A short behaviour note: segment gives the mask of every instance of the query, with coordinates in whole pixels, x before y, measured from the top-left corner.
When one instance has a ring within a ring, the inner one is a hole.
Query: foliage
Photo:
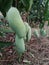
[[[10,45],[12,45],[13,42],[12,41],[14,37],[14,31],[9,26],[7,26],[7,22],[5,23],[5,19],[3,19],[3,21],[2,20],[0,20],[0,49],[4,47],[9,47]],[[1,51],[1,50],[0,51]]]
[[[47,35],[47,31],[43,29],[40,29],[40,35],[44,37],[45,36]]]
[[[33,0],[19,0],[18,3],[17,7],[21,13],[21,11],[26,11],[28,12],[31,8],[33,3]]]
[[[0,10],[5,17],[6,15],[6,13],[12,5],[13,1],[14,0],[0,0]]]
[[[47,18],[49,14],[47,14],[48,12],[48,6],[49,0],[34,0],[33,3],[30,13],[30,19],[35,21],[35,22],[39,21],[40,23],[40,25],[39,25],[41,29],[43,27],[45,22],[43,21],[48,20],[45,18]]]
[[[42,28],[44,25],[45,22],[43,21],[48,20],[49,21],[49,10],[48,10],[49,8],[48,7],[49,7],[48,3],[49,4],[49,0],[16,0],[16,1],[15,0],[10,0],[10,1],[4,0],[4,3],[3,0],[0,0],[0,9],[4,15],[4,17],[6,13],[11,6],[11,5],[16,6],[17,5],[18,10],[21,12],[23,11],[23,12],[26,11],[28,15],[27,17],[28,20],[35,21],[35,24],[37,21],[40,21],[40,28]],[[17,2],[15,3],[15,2]],[[12,4],[12,3],[14,3]],[[8,4],[7,3],[8,3]],[[2,4],[3,4],[3,5]],[[7,4],[7,5],[6,4]],[[6,6],[5,6],[6,5]],[[49,23],[49,22],[48,23]]]
[[[23,12],[26,11],[28,15],[27,18],[28,19],[32,22],[33,20],[36,24],[36,22],[40,22],[39,28],[40,27],[41,29],[44,25],[45,21],[49,19],[48,16],[49,16],[48,11],[49,7],[48,9],[49,5],[47,4],[49,4],[49,0],[19,0],[18,3],[17,7],[21,13],[23,10]]]

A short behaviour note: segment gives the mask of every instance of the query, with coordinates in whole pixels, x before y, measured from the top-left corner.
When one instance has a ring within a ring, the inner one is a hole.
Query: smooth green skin
[[[13,7],[11,7],[7,13],[7,14],[6,18],[9,23],[9,25],[13,30],[14,31],[15,31],[17,35],[21,38],[25,37],[26,35],[26,29],[21,17],[19,11],[18,12],[17,8]]]
[[[29,29],[28,34],[28,42],[31,38],[31,28],[32,27],[28,26]]]
[[[25,36],[27,42],[28,41],[31,39],[31,28],[27,22],[24,22],[26,29],[26,38]]]
[[[26,29],[26,36],[25,35],[24,39],[27,40],[27,36],[26,38],[27,35],[29,30],[28,26],[29,26],[27,22],[24,22],[25,27]]]
[[[28,26],[30,25],[26,22],[24,22],[24,24],[26,28],[26,35],[29,30]]]
[[[25,52],[25,46],[24,39],[23,38],[19,38],[16,34],[15,38],[15,42],[14,44],[15,46],[15,50],[19,53],[17,54],[21,54]]]

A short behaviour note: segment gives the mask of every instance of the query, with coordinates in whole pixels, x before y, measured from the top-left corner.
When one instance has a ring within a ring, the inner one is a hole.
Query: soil
[[[1,53],[0,51],[0,65],[49,65],[49,37],[40,37],[38,40],[33,34],[31,39],[28,43],[24,44],[26,45],[26,51],[22,56],[21,58],[18,58],[18,56],[17,52],[13,49],[13,45],[6,48],[1,49],[5,51]],[[33,33],[33,28],[32,31]],[[18,59],[19,59],[19,60],[18,61]]]

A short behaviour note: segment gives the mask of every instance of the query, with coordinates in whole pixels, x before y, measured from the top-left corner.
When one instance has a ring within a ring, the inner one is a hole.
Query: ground
[[[26,44],[26,50],[27,50],[23,55],[21,59],[21,62],[18,62],[18,56],[15,51],[14,49],[13,51],[13,46],[11,46],[8,48],[4,48],[4,52],[2,53],[0,53],[0,57],[1,55],[0,60],[0,65],[49,65],[49,37],[45,36],[47,37],[42,37],[38,40],[33,34],[31,40],[27,43]],[[47,30],[48,28],[47,32],[49,29],[49,28],[46,27]],[[34,29],[32,27],[32,33]],[[39,42],[40,40],[40,44]]]

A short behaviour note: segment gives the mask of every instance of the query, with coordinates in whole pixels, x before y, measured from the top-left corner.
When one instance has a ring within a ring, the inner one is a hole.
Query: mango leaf
[[[45,5],[44,16],[45,20],[48,20],[49,14],[49,0],[47,0],[46,4]]]
[[[13,44],[10,42],[0,42],[0,49],[4,47],[8,47]]]
[[[30,10],[31,6],[32,8],[33,0],[21,0],[22,3],[26,11]]]
[[[2,15],[6,16],[6,13],[12,5],[13,1],[14,0],[0,0],[0,11],[4,14]]]
[[[29,12],[31,8],[33,3],[33,0],[30,0],[29,8]]]

